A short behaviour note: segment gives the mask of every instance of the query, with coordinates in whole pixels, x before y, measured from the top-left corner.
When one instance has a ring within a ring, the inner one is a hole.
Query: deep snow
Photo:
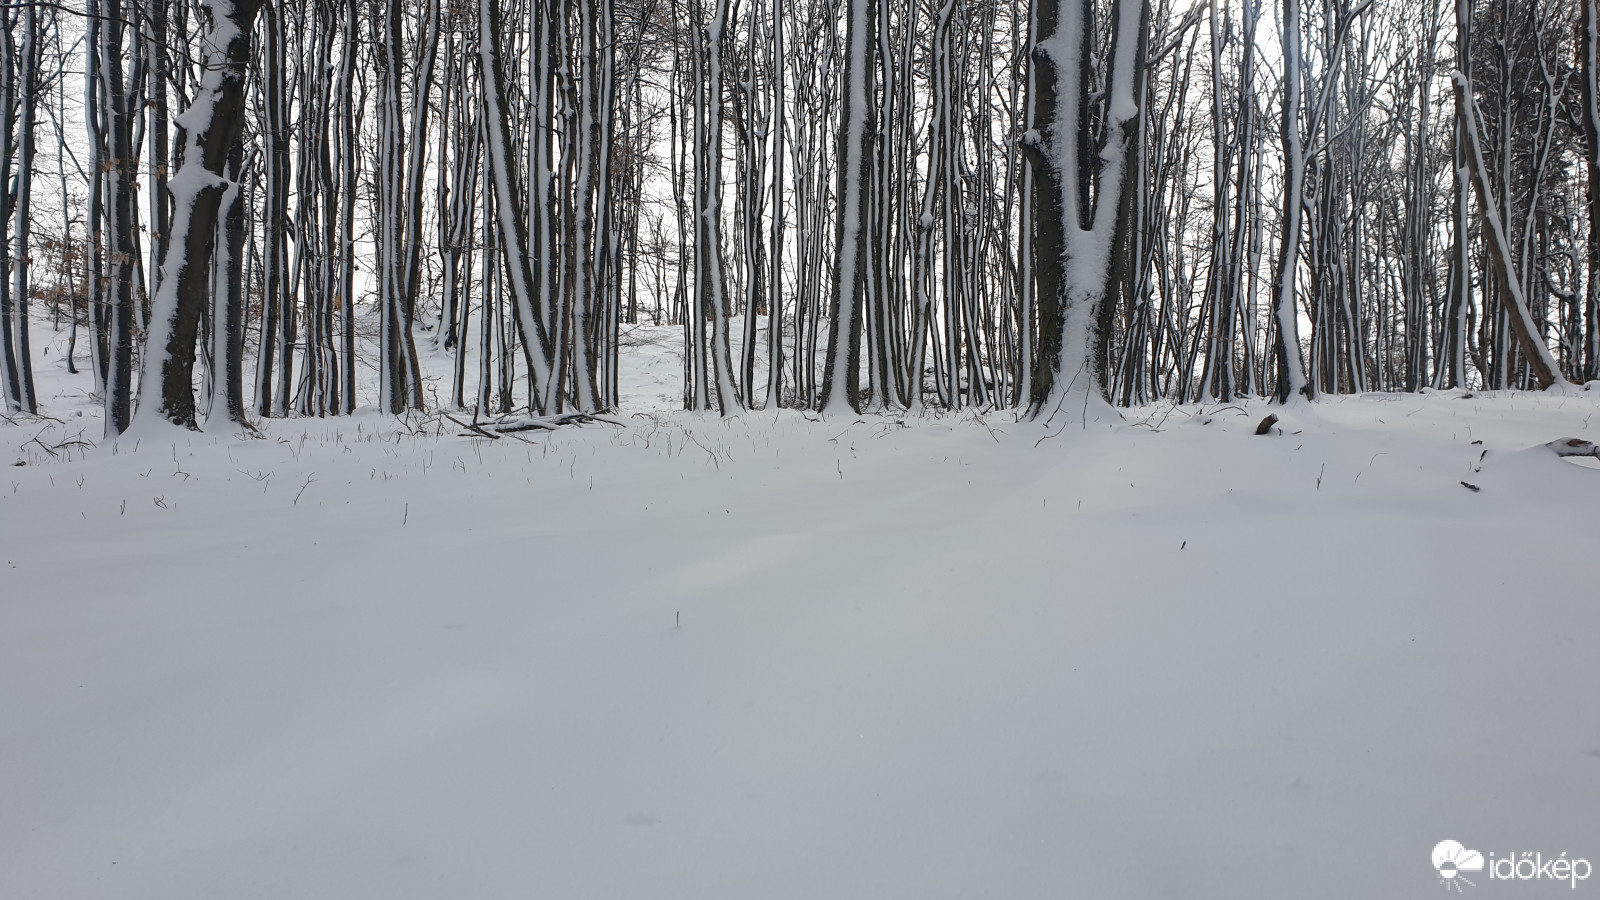
[[[1544,441],[1600,435],[1600,389],[1568,395],[1362,396],[1276,410],[1260,404],[1130,410],[1125,424],[1047,432],[1004,415],[811,419],[791,411],[729,420],[658,410],[678,397],[676,358],[663,350],[626,356],[627,421],[484,441],[434,417],[399,426],[382,416],[266,422],[263,438],[157,430],[116,446],[57,446],[101,427],[82,380],[59,373],[59,346],[39,363],[48,420],[2,425],[0,504],[0,898],[1280,898],[1437,897],[1430,850],[1447,837],[1486,852],[1537,851],[1600,860],[1599,471],[1553,457]],[[1578,885],[1477,883],[1484,896],[1583,897],[1600,890],[1596,877]],[[1278,433],[1252,434],[1269,410],[1283,416]]]

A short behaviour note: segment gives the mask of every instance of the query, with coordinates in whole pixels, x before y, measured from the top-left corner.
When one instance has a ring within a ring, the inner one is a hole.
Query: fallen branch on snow
[[[31,444],[35,444],[53,459],[59,455],[56,451],[68,450],[77,447],[92,449],[94,444],[82,439],[81,431],[74,437],[52,445],[47,444],[39,439],[48,429],[48,425],[31,439],[19,445],[18,450]]]
[[[626,423],[596,414],[576,413],[566,413],[553,416],[504,420],[494,422],[472,423],[464,422],[452,416],[444,414],[450,421],[480,436],[496,439],[502,436],[519,432],[538,430],[556,431],[562,426],[600,422],[626,428]]]
[[[1567,438],[1549,442],[1545,446],[1559,457],[1592,457],[1600,460],[1600,445],[1580,438]]]

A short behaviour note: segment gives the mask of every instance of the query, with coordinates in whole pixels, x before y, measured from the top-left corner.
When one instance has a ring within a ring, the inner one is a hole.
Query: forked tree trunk
[[[1087,419],[1107,407],[1104,390],[1108,320],[1101,314],[1113,290],[1114,254],[1127,246],[1126,235],[1117,235],[1130,219],[1123,203],[1131,149],[1142,108],[1136,87],[1145,52],[1148,8],[1139,0],[1116,0],[1110,13],[1112,52],[1104,97],[1093,97],[1087,53],[1093,10],[1088,0],[1038,0],[1034,5],[1032,86],[1033,127],[1022,143],[1033,169],[1035,186],[1033,247],[1039,321],[1038,355],[1031,390],[1030,415],[1048,420],[1059,415]],[[1094,100],[1102,100],[1103,142],[1095,144],[1087,120]]]
[[[168,182],[174,203],[172,238],[163,262],[160,288],[154,300],[140,383],[139,421],[162,420],[191,428],[196,428],[193,370],[201,314],[211,297],[211,270],[218,234],[220,204],[228,187],[224,174],[230,153],[240,139],[245,118],[244,83],[250,57],[252,28],[263,0],[209,0],[203,5],[209,17],[204,26],[202,72],[195,99],[178,119],[176,170]]]

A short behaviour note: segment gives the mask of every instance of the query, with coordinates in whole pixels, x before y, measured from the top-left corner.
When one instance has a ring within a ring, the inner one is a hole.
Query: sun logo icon
[[[1484,867],[1484,859],[1480,852],[1468,849],[1459,842],[1452,840],[1446,840],[1438,843],[1433,849],[1431,859],[1438,873],[1441,885],[1448,890],[1453,889],[1459,892],[1463,891],[1461,886],[1463,882],[1469,886],[1476,886],[1462,872],[1480,872]]]

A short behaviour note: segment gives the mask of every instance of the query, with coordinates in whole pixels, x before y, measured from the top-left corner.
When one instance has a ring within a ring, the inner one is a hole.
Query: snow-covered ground
[[[59,372],[59,349],[40,359],[41,393],[53,418],[2,427],[0,512],[0,898],[1219,898],[1426,897],[1441,890],[1428,854],[1444,838],[1489,854],[1524,851],[1600,860],[1600,471],[1554,457],[1544,441],[1600,436],[1600,388],[1567,396],[1362,396],[1282,409],[1280,431],[1255,437],[1264,404],[1131,410],[1123,425],[1047,431],[1004,415],[814,420],[795,412],[753,413],[731,421],[673,411],[680,371],[669,340],[625,357],[626,421],[485,441],[435,417],[402,425],[381,416],[265,422],[263,436],[168,432],[96,447],[102,426],[82,380]],[[1600,882],[1499,884],[1477,876],[1483,896],[1588,897]]]

